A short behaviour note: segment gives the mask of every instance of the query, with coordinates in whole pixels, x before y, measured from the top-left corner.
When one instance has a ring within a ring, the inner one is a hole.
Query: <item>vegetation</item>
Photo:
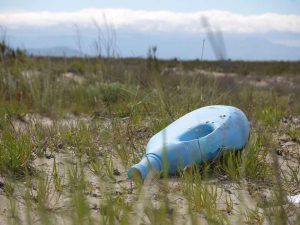
[[[268,62],[200,61],[158,60],[151,53],[147,59],[78,58],[48,58],[6,55],[2,53],[0,65],[0,185],[0,218],[4,223],[19,224],[164,224],[200,224],[206,222],[210,224],[295,224],[300,221],[299,207],[287,202],[286,196],[300,194],[300,161],[299,154],[284,157],[278,154],[278,134],[285,133],[295,144],[299,143],[299,128],[287,123],[288,129],[282,127],[282,120],[288,116],[300,114],[299,70],[300,62]],[[182,171],[175,176],[149,179],[142,185],[134,184],[127,180],[126,170],[141,158],[150,137],[174,120],[194,109],[211,104],[226,104],[235,106],[243,110],[251,121],[251,135],[248,145],[242,152],[226,154],[207,164],[195,166],[191,171]],[[283,83],[271,83],[263,87],[256,86],[255,82],[280,76],[293,80],[296,87],[290,87]]]

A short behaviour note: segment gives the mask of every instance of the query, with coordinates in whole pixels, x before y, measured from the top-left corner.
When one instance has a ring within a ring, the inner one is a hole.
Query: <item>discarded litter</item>
[[[300,204],[300,194],[292,196],[287,196],[287,200],[291,203],[298,204]]]
[[[139,178],[138,179],[144,180],[150,170],[161,172],[165,164],[170,174],[172,174],[179,170],[192,165],[205,162],[214,158],[219,154],[221,150],[240,150],[246,145],[249,135],[250,128],[248,119],[242,111],[232,106],[214,105],[197,109],[187,114],[175,121],[151,138],[147,145],[146,152],[141,161],[133,166],[128,171],[128,177],[131,179]]]

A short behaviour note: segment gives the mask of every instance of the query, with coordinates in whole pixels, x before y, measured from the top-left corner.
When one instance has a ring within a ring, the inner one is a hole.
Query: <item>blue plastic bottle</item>
[[[128,171],[128,177],[131,179],[138,174],[139,178],[144,180],[150,170],[161,172],[163,168],[163,160],[166,160],[166,164],[170,174],[172,174],[185,167],[204,162],[213,159],[219,154],[221,150],[240,150],[245,146],[248,140],[250,128],[248,119],[242,111],[237,108],[230,106],[218,105],[214,105],[197,109],[187,114],[175,121],[151,138],[147,145],[146,153],[140,162],[131,167]]]

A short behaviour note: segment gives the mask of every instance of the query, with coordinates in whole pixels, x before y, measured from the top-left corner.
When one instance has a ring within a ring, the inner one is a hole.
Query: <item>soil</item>
[[[134,202],[136,207],[132,220],[135,224],[150,223],[150,221],[140,213],[147,209],[147,205],[153,205],[155,209],[159,210],[162,205],[161,199],[167,197],[170,202],[168,213],[173,214],[175,211],[177,216],[176,221],[177,224],[192,224],[191,217],[187,214],[189,207],[188,200],[178,193],[181,187],[179,181],[181,177],[171,177],[168,182],[168,186],[169,190],[167,196],[162,196],[161,191],[164,187],[164,180],[156,178],[147,180],[143,186],[141,193],[137,196],[137,188],[132,182],[127,179],[127,170],[116,155],[112,154],[114,168],[113,173],[114,179],[107,179],[107,182],[100,186],[96,175],[88,169],[84,171],[90,185],[90,191],[86,194],[93,217],[97,218],[100,209],[99,202],[100,199],[105,200],[105,196],[110,195],[114,196],[123,195],[129,204]],[[253,183],[245,179],[239,184],[230,181],[225,176],[223,180],[216,177],[212,177],[208,180],[203,182],[216,189],[220,196],[217,201],[217,208],[222,211],[227,213],[229,221],[234,223],[239,221],[242,215],[244,215],[247,209],[255,210],[257,206],[262,205],[261,198],[265,201],[264,207],[274,207],[271,201],[272,197],[272,192],[269,187],[263,183]],[[300,164],[300,137],[292,137],[285,132],[290,129],[300,129],[300,115],[291,115],[282,119],[278,131],[273,134],[275,141],[277,159],[280,166],[283,177],[292,182],[294,178],[287,172],[289,167],[297,168]],[[73,159],[72,151],[51,153],[46,151],[44,157],[37,157],[33,162],[33,167],[45,172],[45,178],[49,180],[53,179],[53,168],[55,159],[58,166],[58,170],[64,184],[68,183],[66,175],[69,168],[75,163]],[[48,127],[58,124],[69,127],[73,127],[81,123],[91,124],[93,117],[78,117],[71,115],[67,118],[56,120],[36,114],[28,114],[21,118],[14,118],[14,125],[16,129],[24,130],[31,126],[38,124]],[[68,194],[68,188],[64,188],[61,194],[57,195],[54,187],[50,184],[49,189],[50,198],[46,205],[53,213],[53,219],[56,224],[69,224],[71,215],[67,213],[70,206],[70,197]],[[253,75],[250,75],[240,79],[239,83],[247,83],[258,88],[269,88],[278,85],[288,85],[292,88],[299,84],[297,78],[276,76],[264,79],[260,79]],[[8,211],[9,199],[7,193],[4,192],[5,182],[0,176],[0,225],[7,224],[12,212]],[[17,206],[22,221],[25,217],[25,207],[23,198],[25,183],[21,181],[15,181],[14,190],[16,194]],[[235,77],[235,74],[227,74],[215,72],[199,71],[192,71],[204,76],[223,77]],[[291,212],[299,211],[300,206],[286,203],[285,207],[291,207]],[[199,222],[206,224],[203,214],[195,214]],[[229,210],[226,206],[225,201],[230,198],[233,204],[233,208]],[[66,75],[62,76],[66,79],[73,79],[77,82],[82,82],[82,80],[77,80],[76,76]],[[289,190],[288,195],[293,195],[300,194],[300,190]],[[148,137],[147,131],[142,130],[135,135],[145,135]],[[164,73],[173,73],[178,74],[181,72],[174,69],[171,71],[164,71]],[[100,145],[98,157],[102,157],[101,151],[103,151]],[[33,221],[38,221],[37,215],[33,215]],[[33,188],[33,196],[38,192]],[[271,156],[268,162],[272,162]],[[259,209],[263,212],[262,208]]]

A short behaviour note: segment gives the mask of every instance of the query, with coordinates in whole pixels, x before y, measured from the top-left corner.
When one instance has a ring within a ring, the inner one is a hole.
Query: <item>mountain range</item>
[[[90,31],[86,31],[80,37],[80,39],[72,34],[49,34],[41,32],[29,34],[25,33],[11,34],[8,38],[10,46],[26,49],[29,54],[40,56],[64,56],[68,57],[81,56],[95,56],[100,54],[105,56],[108,48],[116,53],[119,57],[146,57],[148,50],[151,46],[158,46],[157,56],[158,58],[167,59],[176,58],[185,60],[194,59],[200,59],[203,51],[203,60],[210,60],[220,59],[220,53],[224,59],[241,60],[300,60],[300,45],[292,46],[281,44],[276,40],[297,39],[298,35],[289,34],[241,35],[225,34],[221,39],[213,40],[213,37],[206,34],[193,34],[161,33],[147,34],[139,32],[125,31],[120,30],[116,34],[115,41],[109,41],[104,35],[99,42],[96,32]]]

